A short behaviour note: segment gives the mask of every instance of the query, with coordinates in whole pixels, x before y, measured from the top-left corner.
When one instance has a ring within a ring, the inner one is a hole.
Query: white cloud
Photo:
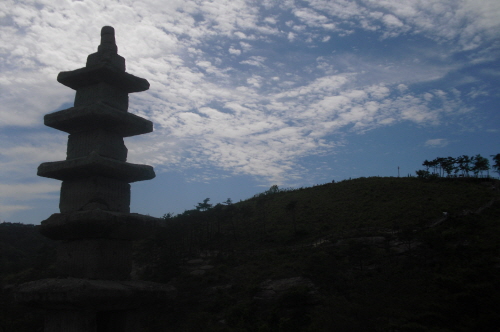
[[[11,213],[20,211],[32,209],[33,207],[29,205],[0,205],[0,211],[2,211],[2,214],[11,214]]]
[[[408,86],[405,84],[399,84],[398,83],[397,88],[400,92],[404,92],[408,90]]]
[[[7,219],[15,212],[23,211],[33,209],[32,203],[36,200],[53,200],[57,198],[60,190],[60,183],[53,181],[47,181],[40,179],[34,179],[28,182],[12,184],[4,183],[0,183],[0,218]]]
[[[251,44],[244,42],[240,42],[240,45],[244,51],[248,51],[252,49],[252,48]]]
[[[294,8],[294,14],[303,22],[312,27],[319,27],[328,20],[334,23],[339,23],[355,25],[370,31],[376,31],[382,28],[381,24],[392,29],[383,33],[385,37],[395,37],[402,33],[424,34],[429,37],[441,41],[452,42],[458,39],[460,50],[471,50],[499,38],[497,32],[500,26],[500,3],[496,0],[483,0],[479,1],[471,0],[456,1],[452,0],[430,0],[410,1],[388,0],[374,1],[364,0],[359,2],[343,0],[334,1],[324,0],[311,0],[309,4],[311,8],[297,8],[292,5],[289,6]],[[343,30],[336,26],[337,31]],[[319,12],[327,14],[329,18]]]
[[[245,64],[253,66],[261,67],[264,66],[263,64],[266,59],[265,57],[259,56],[250,56],[248,60],[241,61],[240,64]]]
[[[277,20],[273,17],[265,17],[264,20],[264,22],[269,23],[274,25],[277,24]]]
[[[239,55],[241,54],[241,50],[239,49],[235,49],[237,48],[230,47],[228,51],[230,52],[228,53],[235,55]]]
[[[329,30],[334,30],[335,26],[329,18],[323,15],[318,12],[308,8],[296,8],[293,13],[298,18],[304,23],[310,27],[320,27]]]
[[[248,84],[257,88],[260,88],[262,84],[263,78],[261,76],[255,75],[247,79],[247,82]]]
[[[401,27],[405,25],[398,19],[398,18],[393,15],[389,14],[382,16],[382,20],[386,25],[394,27]]]
[[[36,174],[36,169],[40,163],[48,161],[53,161],[65,159],[66,155],[66,136],[55,131],[51,134],[43,133],[33,133],[18,137],[14,140],[10,139],[5,135],[2,135],[2,140],[4,143],[0,148],[0,167],[2,171],[0,178],[9,179],[19,179],[27,176],[33,178]]]
[[[430,147],[436,148],[443,147],[447,146],[449,143],[448,139],[438,138],[436,139],[430,139],[425,142],[425,146]]]

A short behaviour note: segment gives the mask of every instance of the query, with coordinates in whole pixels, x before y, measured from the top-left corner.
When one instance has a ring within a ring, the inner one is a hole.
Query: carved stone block
[[[100,128],[95,130],[90,130],[76,133],[69,135],[67,150],[67,160],[87,156],[92,152],[96,152],[100,156],[111,158],[122,161],[126,161],[128,151],[124,143],[123,138],[119,135]]]
[[[61,188],[60,205],[60,211],[64,213],[97,209],[109,211],[130,213],[130,185],[126,182],[110,178],[97,176],[93,176],[88,178],[79,178],[72,180],[63,181]]]
[[[81,239],[83,240],[66,241],[62,242],[58,248],[57,257],[57,268],[61,276],[78,278],[117,280],[125,280],[130,277],[132,257],[132,245],[131,241],[123,240],[101,239]]]

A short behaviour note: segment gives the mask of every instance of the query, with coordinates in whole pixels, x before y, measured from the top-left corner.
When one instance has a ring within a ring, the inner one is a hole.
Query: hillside
[[[148,331],[460,331],[483,330],[500,323],[500,282],[498,276],[500,265],[500,200],[498,180],[469,179],[361,178],[294,190],[270,190],[245,201],[230,205],[217,205],[205,211],[192,210],[172,218],[166,218],[165,227],[152,238],[136,243],[136,277],[173,284],[179,291],[179,298],[171,306],[150,311],[147,320]],[[34,276],[26,272],[10,270],[9,274],[1,273],[2,281],[21,282]],[[49,249],[45,253],[47,265],[51,262]]]
[[[468,331],[498,320],[499,297],[497,277],[500,256],[498,250],[500,205],[498,201],[498,183],[474,179],[465,179],[424,181],[413,178],[364,178],[295,190],[261,194],[249,200],[230,206],[217,206],[205,212],[191,211],[167,220],[168,226],[155,242],[144,243],[143,252],[154,253],[143,275],[164,282],[171,279],[185,297],[176,305],[173,315],[167,314],[172,331],[178,329],[217,331],[320,331],[324,330],[417,331],[439,330]],[[191,252],[191,260],[181,259]]]

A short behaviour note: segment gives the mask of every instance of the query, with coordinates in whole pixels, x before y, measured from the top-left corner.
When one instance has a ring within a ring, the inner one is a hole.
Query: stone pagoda
[[[62,181],[59,206],[60,210],[41,223],[41,233],[48,238],[59,241],[57,257],[57,267],[59,278],[39,280],[20,285],[15,295],[18,302],[46,309],[45,332],[100,331],[129,332],[138,330],[137,309],[159,301],[167,301],[174,296],[175,290],[165,285],[130,279],[132,264],[132,241],[146,236],[160,224],[160,219],[130,212],[130,183],[155,178],[152,166],[126,163],[127,149],[122,138],[153,132],[152,122],[128,112],[128,93],[146,91],[150,87],[147,80],[125,72],[125,59],[118,54],[113,27],[106,26],[101,29],[101,42],[97,52],[89,55],[85,67],[71,71],[58,73],[57,81],[77,91],[73,107],[44,116],[44,125],[69,133],[66,160],[43,163],[38,167],[38,175]]]

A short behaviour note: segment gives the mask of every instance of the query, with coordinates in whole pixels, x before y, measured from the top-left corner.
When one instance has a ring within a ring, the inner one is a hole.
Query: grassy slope
[[[293,226],[291,212],[287,212],[286,205],[291,201],[297,201],[296,214],[297,228],[310,232],[312,236],[324,237],[325,232],[335,236],[341,235],[343,230],[350,232],[372,227],[381,228],[403,227],[407,225],[415,225],[428,222],[441,217],[444,212],[457,213],[467,209],[476,209],[486,203],[493,193],[484,186],[478,186],[477,182],[459,181],[446,181],[426,182],[413,178],[374,178],[363,178],[283,193],[269,198],[267,202],[268,214],[266,220],[269,224],[268,231],[280,232]],[[258,219],[262,219],[262,213],[255,211],[252,228],[258,229]],[[255,210],[259,210],[258,198],[245,203],[252,205]]]
[[[495,203],[479,215],[470,213],[498,197],[498,190],[492,190],[492,184],[474,180],[454,180],[422,181],[410,178],[364,178],[257,197],[237,204],[230,208],[215,209],[176,221],[189,225],[190,233],[202,247],[218,251],[218,256],[205,260],[214,267],[201,277],[189,274],[190,270],[181,268],[173,282],[184,296],[170,313],[161,313],[168,323],[161,330],[252,331],[350,331],[354,330],[389,331],[466,331],[483,328],[499,321],[500,297],[498,274],[500,223],[500,203]],[[271,302],[264,303],[254,298],[261,290],[262,281],[304,276],[313,282],[318,292],[313,297],[307,287],[294,287]],[[189,241],[189,237],[178,231],[174,238],[164,237],[162,241]],[[429,226],[443,218],[443,212],[448,212],[449,218],[433,227]],[[296,201],[295,209],[287,208],[292,201]],[[380,240],[376,243],[369,243],[375,235]],[[320,246],[310,245],[325,240]]]

